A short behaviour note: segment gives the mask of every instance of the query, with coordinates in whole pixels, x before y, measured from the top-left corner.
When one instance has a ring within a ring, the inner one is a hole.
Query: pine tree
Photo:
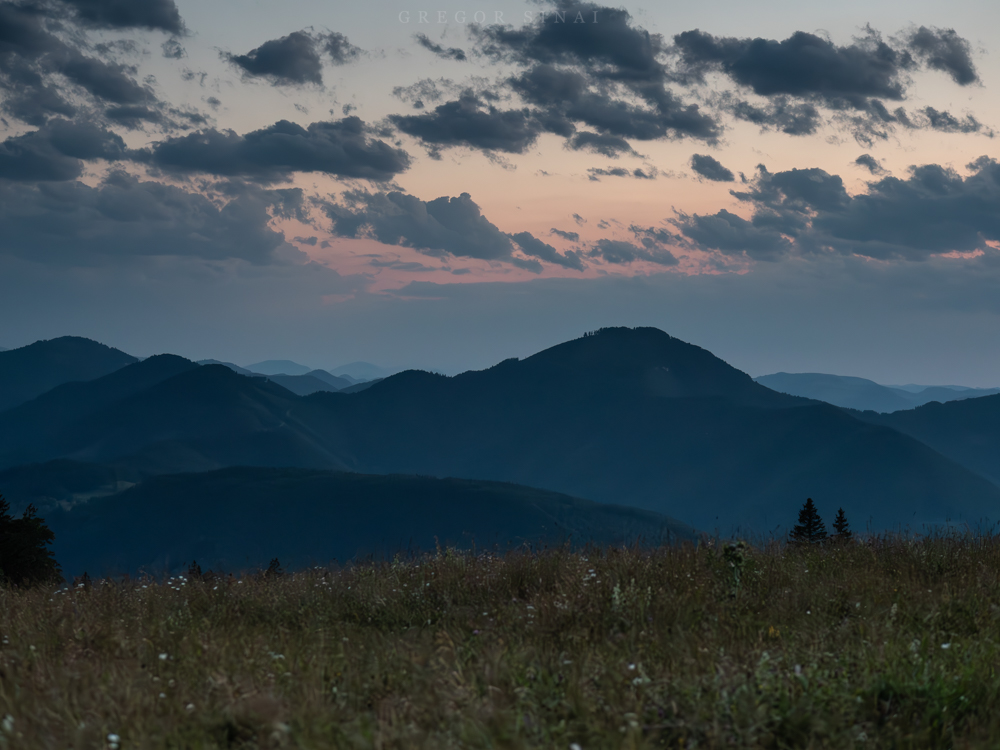
[[[793,529],[790,535],[791,542],[801,544],[813,544],[823,542],[827,537],[827,532],[824,524],[816,509],[812,499],[808,498],[799,512],[798,523]]]
[[[850,529],[849,524],[842,508],[840,508],[833,524],[833,527],[836,533],[835,535],[837,539],[847,540],[853,538],[853,533]]]
[[[35,507],[30,504],[19,519],[10,516],[10,504],[0,496],[0,580],[19,585],[51,581],[61,579],[61,570],[51,550],[46,547],[54,540],[54,534],[45,524],[43,519],[37,517]]]

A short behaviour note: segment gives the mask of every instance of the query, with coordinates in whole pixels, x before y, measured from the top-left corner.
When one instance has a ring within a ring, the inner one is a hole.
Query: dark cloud
[[[589,179],[593,181],[599,181],[600,176],[621,177],[630,177],[638,179],[655,179],[658,173],[656,169],[651,169],[647,172],[641,168],[636,168],[632,170],[618,167],[613,167],[609,168],[588,168]]]
[[[908,49],[929,68],[948,73],[954,81],[960,85],[966,85],[980,81],[972,59],[971,47],[968,41],[958,35],[954,29],[939,29],[922,26],[904,36]]]
[[[982,124],[969,114],[960,120],[947,111],[939,111],[929,106],[920,110],[920,114],[926,117],[930,128],[937,131],[951,133],[971,133],[984,132],[992,137],[994,132],[990,129],[984,129]]]
[[[421,46],[443,59],[448,59],[456,61],[467,61],[466,53],[462,49],[453,47],[447,48],[439,44],[434,42],[424,34],[417,34],[413,37]]]
[[[375,254],[367,264],[375,268],[384,268],[406,272],[429,272],[443,270],[439,267],[428,266],[415,261],[403,261],[399,258],[389,259],[385,259],[381,256]]]
[[[979,132],[983,126],[971,116],[960,121],[948,114],[923,110],[913,119],[901,106],[890,110],[884,102],[906,100],[912,72],[923,66],[946,71],[962,86],[978,80],[968,42],[951,30],[920,28],[888,43],[874,30],[867,26],[864,34],[847,45],[838,45],[826,38],[800,31],[783,40],[756,38],[717,37],[696,29],[676,35],[670,51],[678,62],[670,75],[685,86],[706,83],[706,73],[720,73],[739,86],[765,99],[764,103],[754,103],[731,91],[709,93],[707,101],[717,109],[745,121],[793,135],[813,135],[824,122],[819,106],[832,115],[833,122],[849,130],[860,143],[867,145],[888,138],[896,126],[929,128],[949,132]]]
[[[342,202],[325,204],[325,210],[332,222],[333,233],[342,237],[369,237],[388,245],[405,246],[435,257],[460,257],[507,263],[535,272],[541,271],[541,265],[534,258],[571,268],[583,268],[578,253],[559,254],[555,249],[526,232],[510,235],[506,234],[488,220],[467,192],[455,197],[441,197],[428,202],[401,192],[375,193],[350,191],[344,194]],[[528,256],[528,260],[513,255],[515,247]]]
[[[600,259],[606,263],[616,265],[630,264],[637,261],[644,261],[667,267],[677,265],[679,261],[669,250],[662,248],[639,246],[626,241],[607,239],[599,239],[591,248],[588,253],[588,257]]]
[[[550,229],[550,233],[560,237],[566,240],[574,242],[578,242],[580,238],[579,234],[575,232],[564,231],[554,228]]]
[[[982,158],[969,165],[972,174],[964,178],[951,169],[934,164],[912,167],[907,178],[885,177],[868,185],[867,192],[852,196],[847,194],[841,178],[819,169],[795,170],[771,174],[761,167],[747,191],[731,193],[752,208],[752,217],[747,220],[723,210],[713,216],[681,215],[672,223],[697,247],[760,259],[776,259],[795,251],[805,254],[841,253],[885,260],[897,259],[924,260],[935,254],[989,250],[988,243],[1000,241],[1000,166],[992,159]]]
[[[585,225],[586,221],[579,213],[573,213],[572,217],[576,223],[580,226]]]
[[[554,264],[580,271],[584,270],[584,264],[581,255],[574,250],[561,255],[554,247],[538,239],[528,232],[520,232],[509,236],[516,243],[524,254]]]
[[[585,150],[615,158],[622,154],[635,154],[627,140],[616,136],[582,131],[574,135],[566,145],[575,150]]]
[[[393,88],[392,94],[401,100],[410,103],[417,109],[423,109],[428,102],[433,103],[441,100],[445,94],[441,88],[451,89],[454,85],[450,79],[441,78],[437,80],[429,79],[422,79],[416,83],[406,87],[398,86]]]
[[[335,64],[343,64],[359,56],[360,50],[352,45],[344,35],[338,33],[318,34],[307,31],[297,31],[281,38],[270,40],[242,56],[223,52],[221,57],[237,67],[247,76],[264,78],[277,85],[296,85],[313,84],[322,85],[322,65],[321,53],[326,52]]]
[[[84,160],[105,159],[111,161],[123,158],[126,153],[125,143],[119,136],[95,125],[64,120],[53,120],[41,129],[4,140],[0,145],[0,179],[24,182],[74,180],[82,174]]]
[[[158,100],[149,83],[141,84],[135,80],[136,68],[92,57],[84,34],[69,24],[81,18],[57,3],[23,5],[3,2],[0,7],[0,108],[5,114],[38,128],[53,116],[73,117],[84,111],[91,118],[94,107],[116,109],[124,106],[142,114],[139,119],[166,128],[182,128],[186,126],[184,118],[174,118],[175,112]],[[132,3],[86,2],[77,4],[89,24],[108,28],[153,27],[180,32],[182,28],[163,21],[163,10],[175,9],[172,3],[136,3],[132,13]],[[95,46],[98,53],[131,48],[133,43],[127,39]]]
[[[670,75],[659,58],[666,50],[662,37],[633,24],[629,12],[592,3],[557,0],[553,8],[533,13],[530,21],[522,27],[471,25],[477,55],[514,65],[518,70],[504,82],[505,92],[516,93],[527,107],[502,110],[496,105],[496,92],[466,91],[457,99],[441,105],[427,115],[391,118],[400,129],[423,140],[435,150],[452,146],[466,146],[487,151],[523,153],[543,131],[564,137],[569,148],[590,150],[609,155],[634,152],[627,139],[646,141],[692,137],[714,143],[721,131],[715,118],[699,109],[699,105],[683,101],[666,85]],[[423,45],[436,52],[439,45],[418,36]],[[426,98],[413,98],[415,107],[425,106]],[[578,126],[590,128],[577,133]]]
[[[717,160],[709,155],[704,155],[694,154],[691,159],[691,165],[693,170],[699,175],[711,181],[724,182],[731,182],[735,181],[735,177],[732,171],[725,167]]]
[[[860,102],[872,97],[900,100],[904,94],[903,73],[912,66],[912,58],[894,49],[872,32],[849,45],[839,46],[824,38],[801,31],[782,41],[757,38],[716,37],[696,29],[674,36],[675,51],[679,54],[682,71],[691,78],[700,79],[709,71],[719,71],[761,96],[789,95],[801,97],[818,96],[829,101]]]
[[[229,131],[207,130],[158,142],[134,158],[169,171],[200,172],[223,176],[241,175],[263,179],[278,179],[294,172],[321,172],[340,176],[386,181],[409,167],[410,159],[404,150],[393,147],[371,136],[368,127],[358,118],[353,116],[334,121],[312,123],[306,127],[284,120],[266,128],[241,135]]]
[[[206,195],[151,181],[143,181],[121,172],[111,172],[97,188],[77,181],[26,185],[0,181],[0,233],[4,238],[0,253],[53,263],[92,263],[123,256],[189,256],[210,259],[240,258],[257,264],[275,262],[277,251],[284,246],[284,236],[270,228],[270,211],[276,204],[287,203],[290,197],[256,189],[244,189],[241,194],[221,205]]]
[[[163,57],[170,59],[183,59],[186,55],[186,51],[185,49],[177,38],[170,38],[161,45]]]
[[[543,129],[542,125],[529,109],[513,110],[500,110],[470,90],[462,94],[459,99],[439,105],[431,112],[419,115],[392,115],[389,119],[400,131],[419,138],[435,152],[441,148],[457,146],[510,153],[522,153],[534,144]]]
[[[79,20],[88,25],[102,28],[117,29],[140,28],[162,31],[173,34],[185,34],[186,30],[174,0],[60,0],[66,5],[71,7]]]
[[[873,175],[878,175],[886,173],[879,161],[869,154],[862,154],[855,160],[855,164],[868,170]]]
[[[334,64],[339,65],[346,64],[358,58],[363,53],[361,49],[351,44],[348,39],[344,34],[336,32],[329,32],[316,37],[322,42],[323,48]]]

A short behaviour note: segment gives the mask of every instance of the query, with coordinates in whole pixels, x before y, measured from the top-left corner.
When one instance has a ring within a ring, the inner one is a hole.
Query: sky
[[[0,348],[63,335],[86,336],[142,357],[162,352],[241,363],[281,358],[329,368],[356,360],[454,373],[529,354],[603,326],[653,326],[705,348],[753,376],[777,372],[827,372],[898,383],[1000,385],[1000,167],[995,159],[1000,125],[1000,9],[990,2],[745,2],[655,3],[376,0],[353,4],[293,0],[0,0]]]

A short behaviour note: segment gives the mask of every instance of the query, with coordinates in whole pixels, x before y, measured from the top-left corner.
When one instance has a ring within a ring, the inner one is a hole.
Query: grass
[[[104,582],[81,588],[0,589],[0,748],[583,748],[987,748],[1000,744],[1000,538],[983,535],[924,539],[884,538],[803,550],[771,544],[748,549],[738,579],[723,550],[711,544],[656,549],[556,550],[477,556],[449,551],[418,559],[264,578]]]

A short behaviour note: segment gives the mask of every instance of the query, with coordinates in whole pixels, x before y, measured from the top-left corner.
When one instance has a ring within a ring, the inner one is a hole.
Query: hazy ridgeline
[[[876,748],[991,748],[1000,731],[998,658],[1000,654],[1000,538],[987,535],[919,539],[887,538],[800,548],[771,545],[748,549],[742,561],[714,545],[528,552],[473,556],[449,551],[416,559],[267,578],[109,582],[71,589],[0,590],[0,747],[107,747],[110,734],[120,747],[519,748],[773,747]]]

